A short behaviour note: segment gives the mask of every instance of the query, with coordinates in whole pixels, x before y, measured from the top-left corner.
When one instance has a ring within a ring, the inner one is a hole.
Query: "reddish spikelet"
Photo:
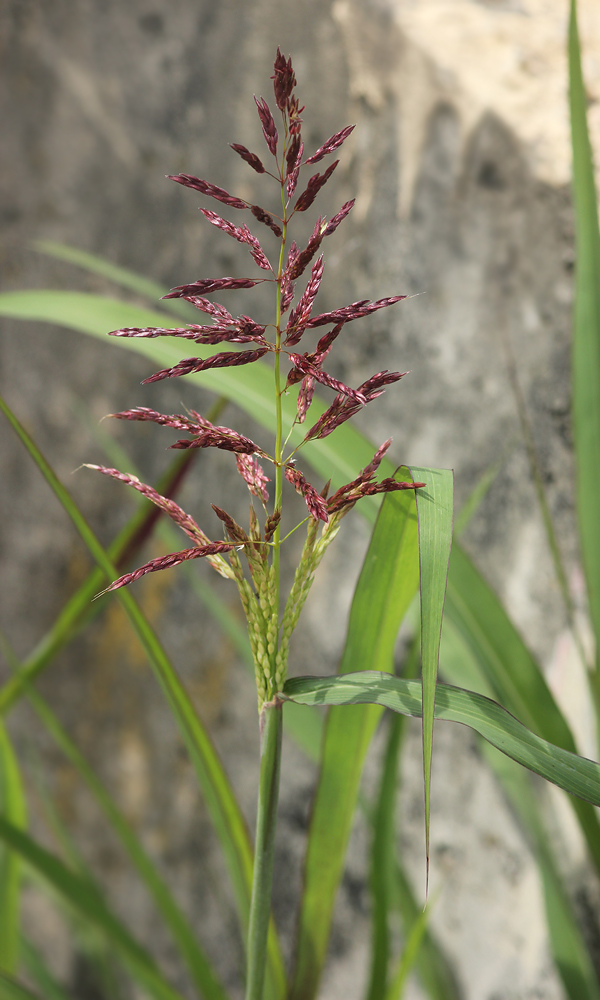
[[[239,242],[250,246],[250,252],[257,265],[266,270],[272,270],[271,266],[257,238],[253,235],[244,223],[240,228],[223,219],[214,212],[204,209],[200,209],[201,213],[215,226],[234,238]]]
[[[289,272],[298,256],[298,250],[295,240],[291,245],[288,254],[286,265],[281,278],[281,311],[283,315],[289,309],[294,297],[294,282],[289,279]]]
[[[349,213],[355,204],[355,199],[352,199],[344,204],[339,212],[334,216],[332,218],[325,228],[322,236],[328,236],[332,234]]]
[[[310,376],[305,376],[302,381],[297,401],[297,406],[296,421],[300,424],[304,423],[306,416],[314,395],[315,383],[314,377]]]
[[[293,95],[289,100],[287,105],[288,125],[291,136],[300,135],[302,121],[300,115],[304,109],[304,106],[300,107],[298,99]]]
[[[211,197],[233,208],[240,209],[248,209],[248,203],[236,197],[231,195],[226,191],[218,186],[188,174],[179,174],[177,175],[167,175],[168,178],[184,186],[191,188]]]
[[[334,342],[341,332],[344,326],[344,322],[338,324],[334,327],[318,341],[317,347],[315,353],[315,358],[321,361],[330,350]]]
[[[286,61],[278,46],[276,59],[274,65],[274,75],[270,78],[274,80],[274,90],[276,103],[279,110],[285,111],[288,100],[296,83],[295,75],[292,66],[291,58]]]
[[[349,387],[320,369],[317,365],[312,364],[305,355],[300,355],[291,353],[290,358],[296,371],[304,375],[310,375],[318,382],[342,394],[358,404],[363,406],[367,401],[365,395],[359,390],[355,390]],[[294,377],[291,383],[288,375],[288,384],[293,384],[293,382],[299,380]]]
[[[293,210],[299,212],[306,211],[312,204],[320,190],[328,180],[338,165],[339,160],[335,160],[327,169],[323,174],[316,174],[311,177],[304,192],[299,196]]]
[[[300,151],[302,144],[300,136],[297,135],[293,137],[286,154],[286,176],[289,176],[299,164],[301,157]]]
[[[230,290],[250,288],[266,279],[260,279],[256,280],[243,278],[237,279],[229,277],[218,279],[200,279],[195,282],[173,288],[170,292],[162,297],[163,299],[182,298],[188,298],[219,290]]]
[[[261,499],[263,503],[267,504],[269,497],[266,487],[270,479],[265,475],[264,471],[258,462],[247,454],[246,455],[238,454],[236,460],[238,471],[248,486],[250,493]]]
[[[258,205],[250,206],[252,214],[258,221],[268,226],[277,238],[282,237],[282,229],[274,220],[272,216]]]
[[[315,299],[322,279],[324,267],[324,258],[322,254],[313,265],[310,279],[302,296],[290,315],[286,329],[286,344],[292,346],[299,342],[307,326]]]
[[[265,100],[261,98],[259,101],[256,97],[254,99],[257,107],[259,116],[261,123],[264,137],[270,152],[276,157],[278,134],[272,114]]]
[[[233,317],[225,307],[220,304],[199,296],[185,296],[186,300],[193,304],[196,308],[212,317],[223,325],[229,324],[233,322]]]
[[[88,468],[93,469],[122,482],[132,487],[162,510],[198,545],[209,545],[209,539],[192,517],[182,510],[180,506],[172,500],[164,497],[151,487],[143,483],[135,476],[119,472],[115,469],[96,465],[87,465]]]
[[[378,310],[392,305],[407,298],[406,294],[401,296],[393,296],[385,298],[372,302],[365,300],[360,300],[349,305],[333,311],[319,315],[310,320],[307,325],[310,327],[317,327],[332,322],[336,323],[341,322],[349,322],[356,319],[362,318]]]
[[[281,519],[281,510],[275,510],[272,514],[267,517],[264,532],[264,538],[265,542],[270,542]]]
[[[213,447],[218,449],[236,453],[252,454],[259,450],[257,445],[252,441],[244,436],[228,428],[217,428],[202,430],[191,440],[183,439],[177,441],[169,447],[176,450],[199,449]]]
[[[299,470],[292,466],[286,466],[284,472],[286,478],[294,487],[299,494],[303,496],[310,513],[315,519],[319,519],[327,523],[329,519],[326,502],[312,485],[308,483],[304,476]]]
[[[295,280],[300,277],[320,247],[323,237],[323,233],[321,232],[322,220],[320,217],[316,223],[306,248],[297,255],[289,268],[288,276],[290,280]]]
[[[248,535],[240,525],[225,510],[214,504],[210,504],[213,510],[224,524],[230,537],[235,544],[245,544],[248,540]]]
[[[261,174],[265,172],[265,168],[260,159],[257,155],[249,151],[245,146],[236,143],[229,146],[240,155],[242,159],[250,165],[257,173]]]
[[[410,372],[391,372],[385,370],[372,376],[361,385],[359,389],[367,398],[368,403],[380,395],[384,386],[393,384]]]
[[[174,567],[188,560],[197,558],[208,557],[219,554],[229,552],[235,547],[231,544],[222,542],[209,542],[208,544],[188,549],[162,557],[157,558],[150,561],[131,573],[125,574],[100,593],[98,597],[134,582],[147,574]]]
[[[142,384],[148,384],[168,378],[178,377],[212,368],[219,368],[249,364],[259,360],[269,349],[265,347],[254,351],[236,352],[225,352],[214,355],[208,359],[194,358],[184,359],[172,368],[161,370],[143,381]]]
[[[313,164],[318,162],[326,156],[336,150],[354,130],[355,125],[346,127],[332,136],[310,157],[304,162],[307,164]]]

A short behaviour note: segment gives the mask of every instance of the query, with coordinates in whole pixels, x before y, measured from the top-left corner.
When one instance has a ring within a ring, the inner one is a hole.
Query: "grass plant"
[[[593,865],[600,873],[600,765],[577,755],[575,741],[533,655],[453,533],[453,475],[449,470],[394,467],[388,456],[391,440],[375,449],[349,420],[405,374],[383,370],[353,389],[326,372],[325,359],[349,323],[401,301],[401,294],[316,315],[313,308],[324,270],[323,248],[352,209],[351,200],[328,222],[319,217],[303,250],[291,238],[295,217],[309,210],[339,161],[313,174],[312,167],[337,151],[353,130],[346,127],[306,157],[293,64],[278,51],[272,78],[279,125],[264,99],[255,101],[267,150],[266,162],[238,143],[232,149],[277,191],[277,209],[264,209],[199,178],[180,173],[171,179],[253,220],[279,247],[270,257],[246,224],[238,225],[203,207],[207,221],[248,248],[259,277],[200,279],[169,291],[90,254],[46,242],[39,249],[96,272],[161,305],[152,309],[111,298],[57,290],[0,294],[0,315],[53,322],[99,338],[112,329],[113,344],[138,351],[162,367],[145,381],[184,377],[213,391],[220,400],[211,413],[162,414],[144,407],[111,415],[121,420],[154,422],[179,434],[172,447],[182,452],[157,489],[109,465],[94,469],[133,488],[145,502],[107,551],[16,415],[1,399],[2,414],[55,494],[97,564],[43,639],[21,664],[4,643],[12,674],[0,690],[0,713],[6,716],[23,697],[30,701],[43,725],[91,791],[161,916],[189,975],[190,991],[209,1000],[225,1000],[228,995],[204,946],[117,805],[35,687],[35,680],[109,599],[120,601],[181,733],[226,863],[246,955],[245,1000],[311,1000],[316,996],[328,949],[334,905],[356,810],[365,756],[386,708],[393,712],[371,826],[373,923],[366,1000],[399,1000],[413,967],[432,1000],[458,1000],[460,989],[428,926],[429,909],[420,911],[396,850],[394,820],[404,715],[422,718],[426,851],[429,855],[430,786],[434,717],[465,724],[486,741],[484,751],[530,841],[542,876],[553,956],[570,1000],[599,1000],[600,987],[525,767],[568,792]],[[237,645],[255,671],[261,751],[256,833],[252,841],[222,762],[174,666],[128,587],[145,575],[201,559],[237,587],[248,626],[247,644],[208,584],[200,594],[221,627],[235,631]],[[72,860],[36,841],[28,830],[23,783],[7,729],[1,725],[0,747],[0,999],[68,998],[69,985],[57,982],[22,932],[19,901],[22,874],[27,870],[63,902],[76,926],[90,928],[145,996],[182,1000],[149,951],[111,909],[99,884]],[[596,506],[600,432],[600,237],[573,0],[569,44],[578,266],[573,361],[573,401],[578,479],[578,513],[593,628],[600,639],[600,555]],[[339,672],[333,677],[287,677],[288,647],[321,559],[354,506],[374,528],[353,599]],[[292,733],[320,765],[307,843],[293,965],[288,974],[270,910],[285,705]],[[224,537],[212,540],[174,498],[198,452],[208,446],[229,452],[252,497],[247,528],[215,504]],[[270,282],[274,300],[271,324],[231,314],[212,295]],[[191,545],[130,570],[128,566],[163,514],[184,531]],[[268,448],[215,421],[227,399],[232,399],[274,437]],[[395,638],[417,592],[420,596],[420,633],[401,677],[394,675]],[[304,547],[289,594],[280,592],[280,548],[294,531],[304,531]],[[286,489],[301,494],[307,511],[299,525],[289,521]],[[406,948],[398,955],[389,927],[396,911],[402,918]],[[493,470],[478,487],[458,524],[461,530],[493,476]],[[319,491],[296,464],[301,459],[328,483]],[[522,423],[534,471],[535,448],[520,398]],[[552,552],[557,542],[544,496],[540,497]],[[301,354],[299,342],[323,326],[327,331]],[[589,671],[596,707],[600,708],[598,666]],[[197,356],[181,359],[180,340],[192,341]],[[437,683],[444,609],[441,667],[446,683]],[[309,277],[300,295],[294,287],[304,273]],[[297,194],[301,170],[312,174]],[[557,565],[563,592],[566,585],[560,558]],[[196,323],[194,309],[211,319]],[[336,393],[328,405],[318,393]]]

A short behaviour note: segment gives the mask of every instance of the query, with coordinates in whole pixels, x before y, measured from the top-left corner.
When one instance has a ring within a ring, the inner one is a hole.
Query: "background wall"
[[[407,293],[414,298],[353,328],[338,350],[335,373],[353,385],[384,367],[412,373],[359,419],[375,443],[394,435],[394,459],[455,468],[459,507],[489,465],[509,446],[506,464],[467,532],[466,545],[539,655],[560,698],[569,681],[568,712],[584,753],[593,754],[594,738],[548,555],[507,377],[507,357],[513,356],[526,398],[553,514],[576,594],[579,577],[573,521],[573,473],[569,421],[569,343],[573,262],[565,58],[566,4],[540,0],[296,0],[195,0],[51,0],[4,0],[0,4],[2,167],[0,182],[2,288],[76,288],[112,294],[109,283],[34,252],[30,240],[46,237],[88,250],[170,285],[202,276],[241,272],[243,252],[197,216],[200,199],[163,178],[184,170],[262,202],[262,182],[227,147],[231,141],[258,148],[260,132],[251,95],[268,94],[276,45],[292,55],[305,110],[305,140],[315,147],[348,122],[358,123],[318,209],[330,216],[347,197],[358,196],[352,216],[330,241],[320,307],[328,310],[353,299]],[[53,664],[42,684],[43,691],[120,800],[180,893],[228,984],[235,990],[241,956],[231,899],[221,899],[222,862],[186,758],[152,678],[116,606]],[[433,884],[442,890],[432,920],[468,1000],[563,996],[548,954],[537,873],[527,847],[469,733],[439,725],[436,732],[432,828]],[[146,361],[59,328],[3,321],[0,344],[0,389],[74,493],[101,538],[108,542],[133,508],[124,490],[76,466],[103,458],[92,428],[104,413],[133,406],[207,408],[211,399],[182,384],[139,387],[150,370]],[[87,559],[69,524],[17,443],[7,432],[1,435],[1,624],[21,656],[32,648],[87,570]],[[257,742],[254,691],[233,650],[191,595],[180,573],[150,577],[137,590],[213,733],[251,824],[254,810]],[[118,906],[168,963],[173,959],[149,908],[84,793],[23,706],[10,721],[19,746],[42,769],[89,859],[105,876]],[[346,521],[314,587],[292,664],[295,671],[334,671],[343,639],[348,603],[368,538],[356,513]],[[367,956],[366,832],[358,825],[352,842],[322,995],[328,1000],[356,994]],[[291,744],[286,746],[274,909],[288,939],[293,928],[299,865],[315,771]],[[219,531],[208,503],[222,503],[243,518],[247,499],[227,455],[203,454],[181,497],[209,533]],[[30,932],[82,1000],[95,996],[85,964],[72,952],[69,935],[43,897],[30,890],[26,912]],[[424,883],[419,732],[412,728],[406,757],[399,836],[419,895]],[[589,0],[580,4],[592,133],[600,139],[600,13]],[[596,898],[576,835],[563,818],[558,825],[570,886],[593,935]],[[109,428],[152,482],[169,460],[156,427]],[[264,435],[230,406],[225,420],[261,440]],[[34,793],[33,822],[42,830],[39,794]],[[220,593],[235,606],[235,595],[217,581]],[[257,316],[270,305],[256,293]]]

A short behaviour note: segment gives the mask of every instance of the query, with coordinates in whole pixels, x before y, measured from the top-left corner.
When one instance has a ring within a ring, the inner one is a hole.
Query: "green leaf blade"
[[[588,131],[586,111],[587,101],[581,66],[576,1],[571,1],[569,31],[569,84],[573,161],[573,193],[575,214],[576,248],[574,331],[572,354],[573,418],[575,449],[577,465],[577,505],[582,556],[587,584],[590,611],[596,639],[596,649],[600,651],[600,520],[598,516],[598,498],[600,494],[600,234],[592,149]]]
[[[411,467],[411,473],[414,481],[424,481],[426,486],[415,491],[418,520],[421,615],[421,644],[423,711],[422,715],[426,850],[428,884],[429,862],[430,808],[434,713],[443,612],[446,592],[450,551],[452,543],[454,478],[452,471],[446,470]]]
[[[18,963],[20,924],[20,862],[18,856],[5,846],[0,848],[0,970],[8,974],[16,974]],[[24,791],[16,756],[6,728],[0,720],[0,814],[20,829],[26,828],[26,809]]]
[[[325,725],[319,781],[314,802],[305,861],[305,883],[299,916],[296,959],[290,994],[292,1000],[309,1000],[315,995],[326,954],[335,897],[343,869],[346,848],[351,829],[365,755],[381,714],[381,709],[374,706],[330,711]],[[368,664],[373,670],[392,670],[393,650],[399,626],[418,587],[418,542],[415,503],[411,491],[390,493],[383,503],[353,598],[346,641],[340,667],[341,676]]]
[[[525,727],[497,703],[477,693],[438,683],[436,694],[435,719],[456,722],[468,726],[507,756],[570,793],[600,807],[600,764],[564,750],[540,738]],[[413,717],[422,717],[421,685],[417,682],[370,671],[362,671],[344,676],[292,678],[285,683],[283,695],[300,704],[328,706],[376,704]]]

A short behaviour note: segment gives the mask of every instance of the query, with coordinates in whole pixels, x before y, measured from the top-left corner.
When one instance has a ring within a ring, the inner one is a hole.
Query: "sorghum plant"
[[[209,182],[184,173],[169,178],[235,210],[248,212],[279,241],[279,252],[272,260],[245,223],[239,226],[202,207],[200,212],[215,226],[245,246],[263,276],[251,278],[204,278],[174,288],[165,298],[183,298],[212,320],[209,324],[190,324],[176,328],[125,328],[113,331],[113,337],[175,337],[205,345],[253,345],[238,351],[235,346],[206,358],[190,357],[145,379],[146,384],[208,369],[256,363],[272,353],[277,437],[271,454],[234,429],[215,425],[198,413],[165,415],[143,406],[111,415],[119,419],[155,422],[186,435],[170,446],[176,449],[217,448],[234,453],[238,471],[261,510],[260,517],[251,501],[247,530],[216,503],[213,509],[224,525],[225,540],[211,540],[187,512],[136,478],[108,467],[90,466],[133,487],[164,511],[187,535],[193,546],[149,562],[116,580],[107,590],[117,590],[149,573],[173,567],[189,559],[206,558],[216,572],[236,582],[246,618],[254,661],[260,716],[262,752],[255,867],[249,934],[247,997],[256,1000],[262,996],[266,941],[269,914],[281,739],[281,702],[278,697],[286,677],[290,639],[308,595],[316,569],[340,527],[341,520],[361,498],[425,485],[386,478],[377,483],[376,472],[392,441],[387,439],[357,476],[330,495],[329,483],[319,492],[296,465],[296,456],[307,442],[326,437],[407,373],[386,370],[376,373],[355,389],[327,373],[323,364],[347,324],[406,298],[400,294],[374,301],[360,300],[329,312],[312,314],[324,271],[323,242],[335,232],[355,204],[348,200],[329,222],[319,216],[306,246],[301,250],[288,234],[295,216],[308,210],[340,161],[336,159],[321,173],[314,173],[295,198],[301,171],[336,152],[355,127],[342,128],[310,156],[305,156],[300,103],[294,92],[296,80],[292,65],[278,50],[273,74],[275,102],[283,123],[281,135],[266,100],[255,100],[269,157],[267,167],[255,153],[236,143],[231,146],[253,170],[275,182],[282,206],[275,212],[250,203]],[[307,508],[305,543],[285,605],[280,596],[280,547],[292,531],[282,538],[282,512],[284,479],[304,498]],[[275,292],[274,322],[264,325],[245,315],[234,317],[227,308],[206,296],[232,289],[246,289],[270,281]],[[292,428],[283,428],[281,397],[299,382],[295,425],[310,424],[303,440],[296,448],[287,450]],[[311,424],[309,417],[316,382],[337,393],[331,405]],[[324,326],[324,335],[300,354],[300,341]],[[269,496],[263,462],[274,468],[274,492]],[[296,283],[311,268],[304,291],[296,298]]]

